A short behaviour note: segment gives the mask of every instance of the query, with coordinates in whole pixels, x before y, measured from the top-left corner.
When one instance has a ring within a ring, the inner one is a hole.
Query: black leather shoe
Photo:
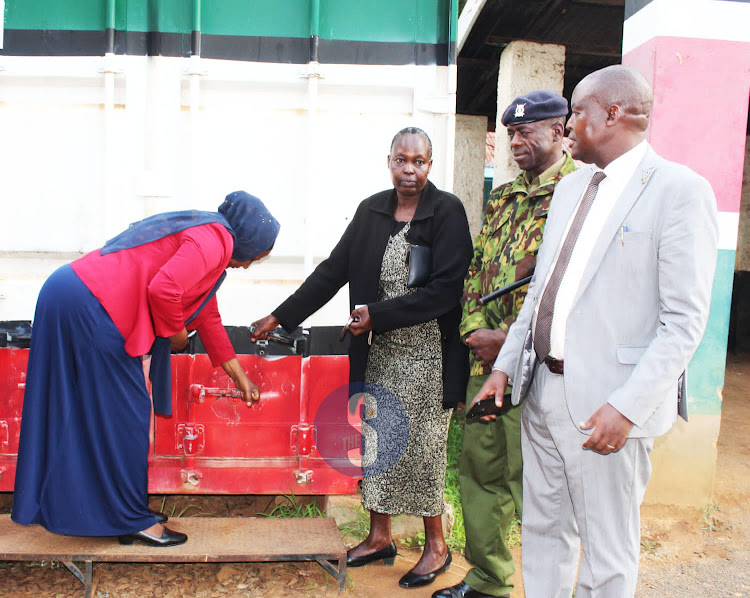
[[[432,598],[494,598],[492,595],[481,592],[470,587],[469,585],[462,581],[461,583],[438,591],[432,594]],[[510,598],[510,594],[507,594],[497,598]]]
[[[185,533],[176,532],[165,527],[160,537],[158,537],[142,531],[131,534],[118,536],[119,543],[125,545],[130,545],[136,540],[148,545],[158,547],[165,547],[179,545],[185,543],[188,537]]]
[[[394,541],[392,541],[389,545],[372,553],[354,557],[347,556],[347,567],[359,567],[382,559],[385,566],[392,566],[397,555],[397,549]]]
[[[424,586],[433,582],[439,574],[448,570],[452,561],[452,557],[449,549],[446,558],[442,566],[432,572],[425,574],[417,574],[410,571],[401,578],[399,582],[400,587],[411,588]]]
[[[157,523],[164,525],[168,520],[168,516],[165,514],[161,512],[151,510],[151,512],[156,519]]]

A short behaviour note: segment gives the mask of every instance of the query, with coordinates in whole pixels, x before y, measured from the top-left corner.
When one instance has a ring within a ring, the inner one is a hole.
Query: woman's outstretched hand
[[[276,317],[271,314],[261,319],[256,321],[251,324],[251,338],[252,342],[256,342],[258,340],[266,340],[268,333],[278,327],[280,323]]]
[[[221,364],[223,368],[233,381],[235,385],[243,394],[243,399],[249,407],[260,399],[260,390],[247,376],[241,366],[238,359],[235,357]]]
[[[260,400],[260,390],[244,373],[235,383],[238,388],[243,392],[243,398],[248,406],[251,406],[251,404]]]
[[[353,320],[349,323],[348,328],[353,335],[357,336],[373,330],[373,325],[369,315],[369,310],[367,304],[352,311],[350,318]]]

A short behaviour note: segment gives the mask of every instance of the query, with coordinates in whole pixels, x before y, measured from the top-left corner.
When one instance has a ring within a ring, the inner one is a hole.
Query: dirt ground
[[[702,512],[684,508],[644,506],[642,510],[642,555],[637,596],[647,598],[678,597],[750,597],[750,354],[728,355],[726,372],[714,494],[714,503]]]
[[[750,598],[750,355],[728,356],[715,488],[715,503],[704,510],[658,506],[644,506],[642,510],[642,546],[638,598],[724,597]],[[138,597],[191,598],[228,597],[259,598],[282,598],[304,596],[327,598],[338,596],[334,579],[315,563],[217,564],[105,564],[95,565],[93,595],[98,598],[134,598]],[[375,565],[349,570],[345,596],[352,598],[400,597],[427,598],[438,588],[458,583],[469,568],[461,555],[454,555],[452,568],[431,586],[413,590],[401,590],[397,581],[419,558],[419,550],[401,547],[394,567]],[[10,598],[83,597],[83,587],[61,564],[45,562],[30,563],[0,562],[0,596]],[[164,506],[166,512],[184,516],[249,516],[274,508],[274,497],[168,497]],[[8,513],[12,496],[0,493],[0,512]],[[516,596],[523,595],[520,575],[516,574]],[[162,508],[161,497],[153,497],[151,508]],[[514,550],[515,563],[520,567],[520,547]]]

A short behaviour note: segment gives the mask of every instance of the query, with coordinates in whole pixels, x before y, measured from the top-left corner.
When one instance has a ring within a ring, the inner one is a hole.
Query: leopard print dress
[[[362,503],[365,508],[383,514],[409,513],[419,516],[437,516],[443,513],[446,463],[446,441],[452,410],[443,408],[441,333],[436,319],[428,322],[373,335],[365,376],[366,383],[382,395],[393,397],[392,403],[365,394],[363,413],[363,465],[386,461],[387,468],[367,467],[362,483]],[[405,238],[410,226],[408,222],[400,231],[389,239],[382,261],[379,285],[378,300],[383,301],[418,291],[406,287],[408,271],[406,264],[407,243]],[[387,463],[389,455],[394,463]]]

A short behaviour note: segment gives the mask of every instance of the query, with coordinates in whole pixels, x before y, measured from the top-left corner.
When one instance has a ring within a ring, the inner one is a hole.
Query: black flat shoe
[[[119,543],[125,545],[130,545],[136,540],[148,545],[158,547],[165,547],[183,544],[187,541],[187,535],[183,533],[173,531],[165,527],[160,537],[158,537],[142,531],[131,534],[118,536]]]
[[[151,512],[156,519],[157,523],[164,525],[168,520],[168,516],[165,514],[161,512],[151,510]]]
[[[406,588],[413,588],[427,585],[433,582],[439,574],[448,570],[452,561],[452,557],[449,549],[446,558],[442,566],[432,572],[425,574],[417,574],[410,571],[401,578],[399,582],[399,586]]]
[[[372,553],[360,556],[353,557],[347,556],[347,567],[359,567],[382,559],[385,566],[392,566],[397,555],[397,549],[394,541],[392,541],[389,545]]]
[[[458,584],[438,591],[432,594],[432,598],[495,598],[491,595],[480,592],[470,587],[469,585],[462,581]],[[510,594],[507,594],[497,598],[510,598]]]

